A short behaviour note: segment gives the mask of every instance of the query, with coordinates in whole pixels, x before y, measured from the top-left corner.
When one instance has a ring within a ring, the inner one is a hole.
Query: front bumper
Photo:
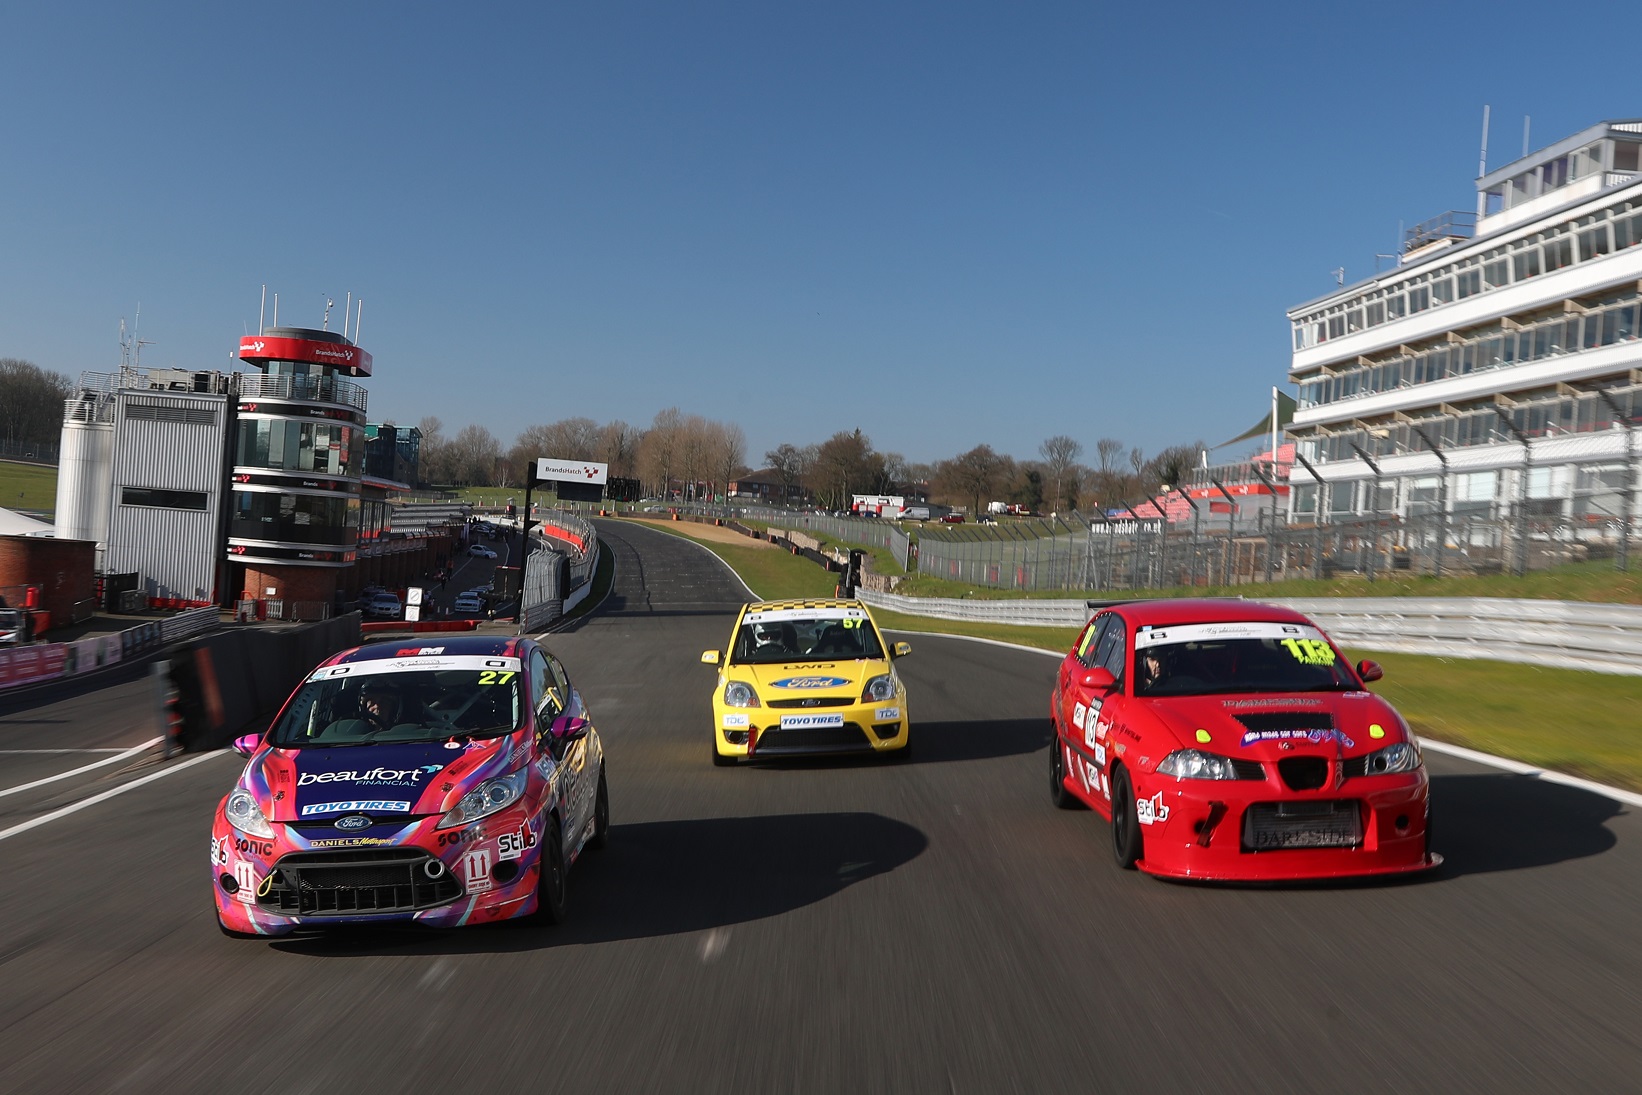
[[[904,700],[881,703],[858,704],[815,711],[763,707],[744,709],[718,707],[715,711],[714,745],[719,755],[730,757],[774,757],[879,754],[905,749],[909,743],[909,717]]]
[[[447,928],[527,915],[535,911],[543,825],[539,815],[523,803],[518,805],[465,827],[436,830],[437,817],[383,820],[362,832],[346,835],[324,825],[273,823],[274,839],[251,837],[230,826],[219,807],[213,828],[210,884],[221,925],[232,931],[271,936],[341,924],[398,923]]]
[[[1159,775],[1136,780],[1137,812],[1142,822],[1143,852],[1138,869],[1162,877],[1224,881],[1286,881],[1411,873],[1432,869],[1442,861],[1428,849],[1429,785],[1424,768],[1412,773],[1347,779],[1335,786],[1302,793],[1279,791],[1269,782],[1179,780]]]

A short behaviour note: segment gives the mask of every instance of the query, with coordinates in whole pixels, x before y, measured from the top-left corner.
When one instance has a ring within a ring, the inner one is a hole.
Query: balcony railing
[[[350,406],[362,411],[367,409],[368,392],[362,386],[333,377],[315,376],[267,376],[243,372],[240,376],[239,394],[242,399],[286,399],[340,404]]]

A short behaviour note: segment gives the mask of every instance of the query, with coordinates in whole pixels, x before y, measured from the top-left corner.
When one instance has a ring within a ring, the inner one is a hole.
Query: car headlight
[[[518,800],[525,790],[529,768],[522,768],[516,772],[486,780],[463,796],[456,805],[441,818],[436,828],[441,829],[467,824],[506,808]]]
[[[761,706],[760,700],[751,685],[738,681],[730,681],[724,687],[723,698],[725,705],[730,707],[749,708]]]
[[[1413,771],[1422,765],[1422,757],[1416,745],[1411,742],[1398,742],[1387,746],[1368,755],[1364,758],[1364,774],[1369,775],[1393,774]]]
[[[275,834],[252,793],[242,788],[236,788],[230,795],[224,808],[225,817],[232,826],[249,835],[271,839]]]
[[[863,693],[861,702],[883,702],[893,699],[896,693],[894,675],[886,674],[872,678],[866,683]]]
[[[1240,778],[1230,758],[1192,749],[1173,751],[1158,765],[1157,772],[1180,779],[1233,780]]]

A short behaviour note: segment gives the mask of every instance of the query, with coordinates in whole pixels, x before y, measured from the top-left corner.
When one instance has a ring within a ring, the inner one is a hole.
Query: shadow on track
[[[1541,866],[1600,854],[1613,848],[1618,841],[1605,824],[1621,813],[1622,805],[1605,796],[1523,775],[1504,774],[1434,775],[1431,781],[1433,849],[1446,857],[1438,878]]]
[[[819,813],[613,825],[608,849],[582,857],[570,874],[570,922],[556,927],[504,924],[440,931],[379,928],[338,929],[319,936],[284,937],[270,942],[271,949],[315,957],[343,958],[374,954],[439,954],[511,952],[694,932],[767,918],[823,901],[855,883],[893,870],[922,853],[929,842],[920,830],[874,813]]]
[[[864,755],[767,757],[739,766],[744,768],[789,770],[819,768],[826,769],[882,766],[888,764],[915,765],[990,759],[1029,754],[1046,748],[1051,740],[1046,718],[1023,719],[929,722],[914,721],[912,728],[912,753],[903,760],[892,755]],[[704,763],[707,751],[705,745],[702,750]]]

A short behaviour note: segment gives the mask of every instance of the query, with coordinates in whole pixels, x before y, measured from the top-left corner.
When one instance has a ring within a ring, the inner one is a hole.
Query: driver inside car
[[[402,705],[401,697],[393,686],[383,681],[373,681],[366,684],[362,691],[360,705],[360,717],[379,730],[389,729],[398,722]]]

